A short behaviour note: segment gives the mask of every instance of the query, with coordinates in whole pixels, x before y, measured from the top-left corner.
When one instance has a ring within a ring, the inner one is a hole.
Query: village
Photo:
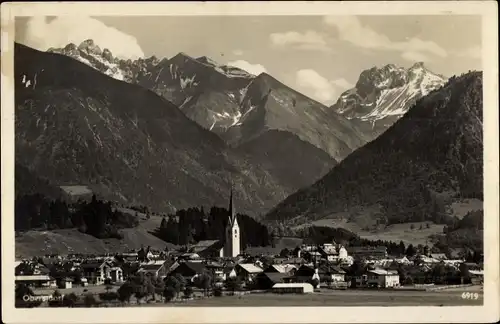
[[[284,249],[277,255],[267,254],[249,249],[240,252],[240,228],[235,215],[231,197],[225,240],[205,240],[178,250],[155,251],[149,247],[124,253],[100,255],[50,255],[15,261],[16,307],[84,307],[138,305],[190,304],[202,299],[222,297],[237,298],[249,294],[281,296],[285,295],[306,296],[313,294],[323,294],[327,291],[345,292],[350,291],[425,291],[446,288],[474,286],[482,291],[483,275],[483,264],[467,262],[462,258],[448,259],[445,254],[427,253],[419,251],[410,256],[402,255],[388,255],[386,247],[367,247],[345,246],[334,242],[317,245],[303,244],[292,250]]]

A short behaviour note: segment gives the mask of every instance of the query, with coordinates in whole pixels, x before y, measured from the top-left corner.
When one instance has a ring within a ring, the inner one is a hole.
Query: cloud
[[[126,34],[115,28],[107,26],[103,23],[93,18],[84,16],[63,16],[57,17],[49,22],[42,16],[29,18],[25,35],[20,42],[28,46],[44,51],[52,47],[60,48],[65,46],[70,43],[78,45],[82,42],[88,39],[92,39],[102,49],[107,48],[117,57],[135,59],[139,57],[144,57],[144,53],[138,43],[136,38],[130,35]]]
[[[295,82],[298,88],[305,94],[316,100],[325,104],[326,105],[331,105],[338,97],[339,93],[347,89],[352,88],[352,85],[346,79],[329,80],[321,75],[316,71],[312,69],[302,69],[297,71],[295,77]]]
[[[403,58],[406,60],[413,62],[428,62],[432,61],[429,57],[421,53],[417,52],[413,52],[409,51],[410,52],[405,52],[401,54],[402,58]]]
[[[322,35],[314,31],[307,31],[303,33],[298,32],[294,31],[290,31],[283,33],[273,33],[269,35],[270,40],[272,45],[279,47],[285,47],[289,46],[298,49],[307,50],[330,51],[332,50],[328,45],[324,35]]]
[[[346,80],[342,78],[332,81],[333,84],[340,88],[345,89],[345,90],[350,89],[354,87],[354,85],[350,83]]]
[[[455,56],[471,58],[476,59],[481,59],[482,57],[482,50],[480,46],[474,46],[476,47],[471,47],[466,49],[454,51],[453,53]]]
[[[356,16],[327,16],[322,20],[326,25],[336,27],[340,39],[356,46],[368,49],[394,51],[400,52],[403,57],[407,58],[412,55],[414,56],[418,54],[423,55],[423,53],[430,54],[444,58],[448,56],[447,51],[434,42],[415,38],[408,38],[404,41],[392,41],[385,35],[381,34],[367,26],[364,26]]]
[[[245,53],[243,51],[239,49],[236,49],[232,51],[233,54],[237,56],[241,56]]]
[[[265,67],[259,64],[253,64],[248,62],[244,60],[238,60],[230,62],[227,65],[239,68],[246,71],[251,74],[256,75],[258,75],[267,71]]]

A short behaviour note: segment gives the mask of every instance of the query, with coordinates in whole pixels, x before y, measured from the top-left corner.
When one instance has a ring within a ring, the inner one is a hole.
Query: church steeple
[[[240,230],[236,215],[234,199],[233,187],[231,183],[231,187],[229,201],[228,222],[226,226],[226,237],[223,255],[227,257],[235,257],[240,254]]]
[[[234,203],[233,192],[233,187],[231,183],[230,197],[229,206],[229,220],[231,225],[234,224],[235,216],[236,216]]]

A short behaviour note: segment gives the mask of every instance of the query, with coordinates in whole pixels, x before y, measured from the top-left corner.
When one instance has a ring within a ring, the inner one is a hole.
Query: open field
[[[342,307],[351,306],[460,306],[478,306],[483,304],[483,295],[482,291],[477,291],[480,295],[478,300],[468,300],[462,299],[462,291],[472,291],[469,289],[461,290],[447,290],[431,292],[425,291],[367,290],[348,290],[344,291],[334,290],[326,290],[322,292],[304,295],[286,294],[281,295],[270,293],[251,294],[240,296],[227,296],[196,300],[191,302],[180,304],[164,304],[170,306],[199,306],[203,307],[226,306],[235,306],[239,307],[248,306],[268,307],[287,306],[338,306]]]
[[[468,286],[470,287],[452,288],[435,291],[403,290],[375,290],[367,289],[345,290],[335,290],[323,289],[319,292],[304,295],[293,294],[254,293],[238,296],[227,296],[206,298],[180,302],[162,303],[145,303],[137,304],[135,298],[131,297],[131,303],[125,306],[132,307],[179,307],[186,306],[201,307],[234,306],[238,307],[245,306],[271,307],[280,306],[397,306],[470,306],[483,305],[483,292],[481,286]],[[105,291],[105,286],[99,286],[77,287],[69,289],[57,289],[64,295],[74,293],[81,297],[87,293],[98,294]],[[470,300],[462,299],[462,292],[478,293],[480,297],[476,300]],[[39,295],[53,293],[53,289],[36,289],[35,293]],[[195,290],[194,295],[201,296],[201,291]],[[111,291],[115,291],[119,288],[114,285]],[[162,296],[156,295],[158,301]]]
[[[171,248],[173,245],[165,242],[149,233],[160,225],[162,217],[158,216],[153,216],[148,220],[138,215],[139,219],[139,225],[135,228],[120,229],[120,231],[124,236],[124,240],[112,239],[98,239],[92,236],[80,232],[76,229],[64,229],[48,231],[28,231],[16,236],[15,241],[16,257],[25,257],[40,256],[46,254],[66,254],[70,253],[93,254],[124,252],[133,249],[138,249],[142,246],[151,246],[151,248],[158,250],[164,250],[167,245]]]
[[[431,235],[442,234],[444,225],[427,222],[417,222],[411,223],[395,224],[385,227],[380,225],[375,229],[373,215],[380,213],[380,209],[374,205],[370,207],[364,207],[352,212],[340,212],[326,215],[320,219],[295,226],[296,229],[312,225],[347,229],[363,238],[371,240],[385,240],[398,242],[402,241],[406,244],[411,244],[416,245],[421,244],[425,246]],[[483,201],[476,199],[461,199],[450,204],[450,214],[462,219],[468,212],[483,209]],[[355,221],[348,222],[348,218],[353,218],[354,214]],[[413,224],[414,229],[410,229]],[[429,228],[426,227],[429,223]]]
[[[460,219],[464,217],[468,212],[472,211],[481,210],[484,208],[484,202],[478,199],[463,199],[465,200],[458,201],[451,204],[452,214]]]
[[[312,225],[339,228],[344,228],[359,235],[362,238],[373,240],[385,240],[398,242],[402,241],[406,244],[418,245],[419,244],[426,245],[430,235],[443,233],[443,225],[434,224],[429,222],[422,222],[398,224],[391,225],[386,228],[381,228],[374,230],[367,231],[357,224],[349,222],[345,219],[322,219],[309,223]],[[429,228],[427,228],[426,224],[429,224]],[[414,229],[410,229],[413,224]],[[419,229],[421,225],[423,229]]]

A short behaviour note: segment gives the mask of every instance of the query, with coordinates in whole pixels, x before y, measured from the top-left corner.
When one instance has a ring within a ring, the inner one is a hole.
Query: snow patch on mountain
[[[188,85],[192,85],[195,79],[196,75],[195,73],[193,76],[189,77],[181,77],[180,80],[180,85],[182,89],[185,89]]]

